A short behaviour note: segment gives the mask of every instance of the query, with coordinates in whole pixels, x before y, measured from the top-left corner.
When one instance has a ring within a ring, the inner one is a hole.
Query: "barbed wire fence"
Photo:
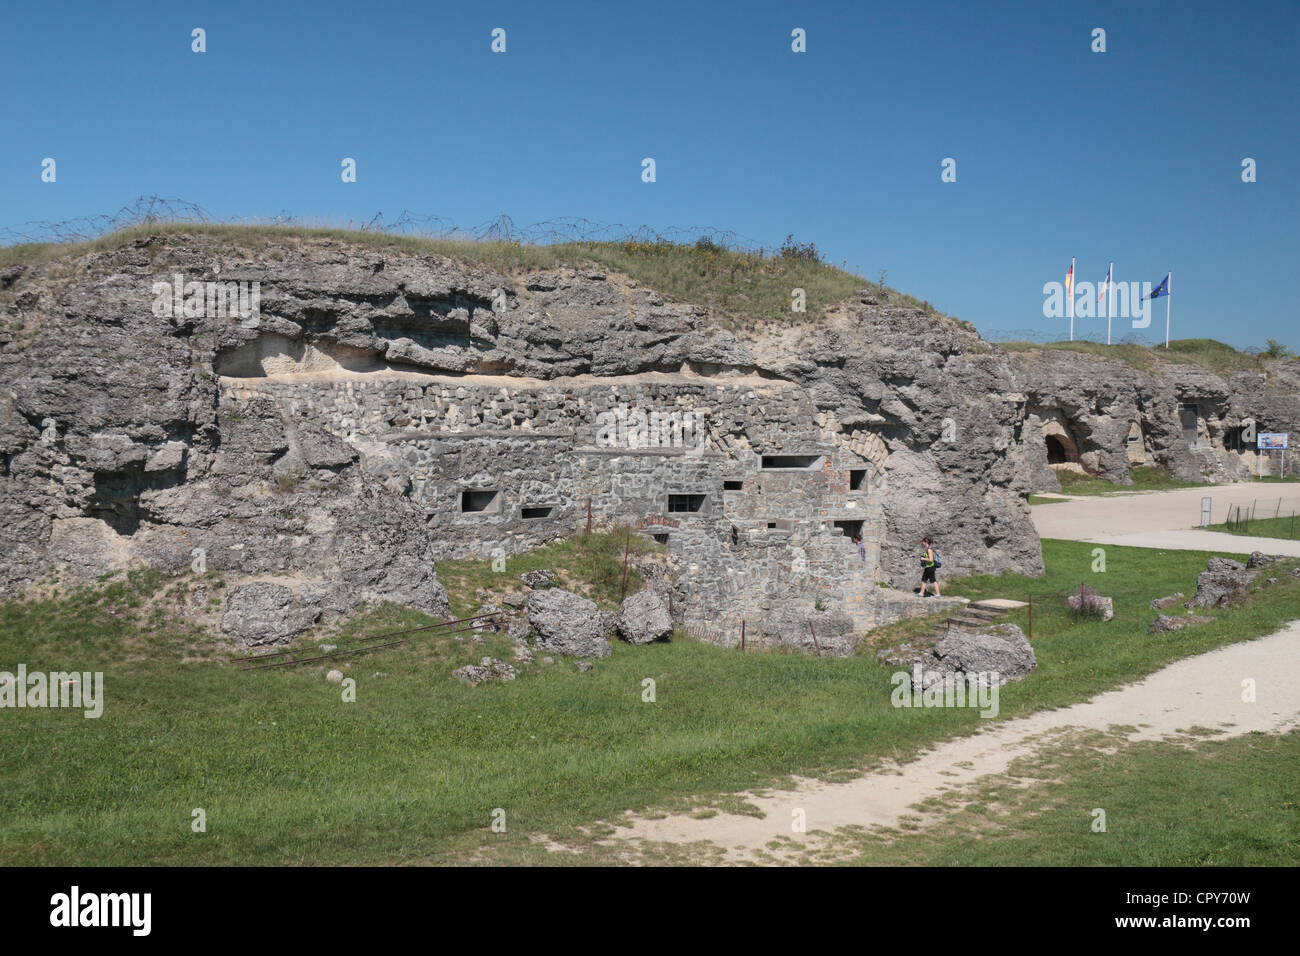
[[[406,210],[390,219],[381,212],[363,222],[351,220],[342,224],[307,220],[284,211],[271,217],[243,220],[218,220],[198,205],[176,197],[141,196],[112,213],[57,221],[37,220],[0,228],[0,246],[37,243],[68,243],[90,241],[123,229],[150,224],[222,223],[267,227],[300,228],[338,228],[393,235],[446,240],[501,242],[534,245],[573,243],[665,243],[677,245],[710,245],[734,251],[779,254],[780,244],[756,240],[734,231],[707,226],[658,228],[652,226],[603,223],[579,217],[561,217],[521,226],[505,213],[475,227],[462,227],[445,217],[421,214]]]

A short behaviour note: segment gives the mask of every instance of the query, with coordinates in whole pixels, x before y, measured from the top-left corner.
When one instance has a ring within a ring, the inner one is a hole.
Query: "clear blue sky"
[[[1300,348],[1300,251],[1299,2],[1067,2],[622,3],[432,3],[58,2],[6,4],[0,36],[0,77],[7,94],[0,144],[0,227],[111,212],[140,194],[179,196],[222,218],[268,217],[285,211],[304,219],[343,222],[413,210],[473,227],[505,211],[520,225],[562,216],[661,228],[708,225],[774,244],[790,232],[871,277],[887,268],[889,283],[987,329],[1065,330],[1065,322],[1042,317],[1043,282],[1062,279],[1072,256],[1079,257],[1079,279],[1097,282],[1114,259],[1117,279],[1155,282],[1174,270],[1174,337],[1209,336],[1245,347],[1274,337]],[[358,183],[340,182],[341,158],[357,159]],[[206,28],[208,53],[192,54],[190,30]],[[489,51],[492,28],[507,29],[507,53]],[[42,158],[57,159],[57,183],[40,182]],[[940,162],[957,159],[957,183],[940,183]],[[1092,28],[1106,29],[1107,53],[1090,52]],[[657,183],[641,182],[641,159],[657,160]],[[807,53],[789,50],[794,27],[807,30]],[[1242,158],[1256,159],[1258,182],[1241,182]],[[1104,320],[1079,321],[1079,332],[1104,331]],[[1148,333],[1163,333],[1163,301]]]

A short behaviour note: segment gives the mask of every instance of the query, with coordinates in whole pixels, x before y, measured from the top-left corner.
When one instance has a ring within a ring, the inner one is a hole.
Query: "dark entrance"
[[[1064,445],[1058,437],[1054,435],[1048,435],[1046,438],[1046,445],[1049,464],[1063,464],[1071,461]]]
[[[841,530],[846,537],[853,538],[861,538],[864,520],[834,520],[833,525]]]

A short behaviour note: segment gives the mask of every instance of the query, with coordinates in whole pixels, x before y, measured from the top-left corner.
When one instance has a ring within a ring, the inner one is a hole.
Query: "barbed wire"
[[[404,210],[390,221],[381,211],[365,222],[349,221],[341,226],[304,219],[286,211],[267,218],[244,220],[221,220],[233,224],[290,228],[343,228],[394,235],[447,240],[504,242],[533,245],[569,243],[635,243],[687,245],[705,243],[735,251],[752,252],[779,251],[777,244],[761,242],[731,230],[705,226],[659,228],[655,226],[602,223],[579,217],[559,217],[520,227],[505,213],[475,227],[461,227],[448,218]],[[0,228],[0,245],[91,241],[122,229],[155,223],[212,223],[218,221],[198,205],[176,197],[141,196],[112,213],[60,221],[38,220]]]
[[[985,340],[995,342],[1029,342],[1037,344],[1055,344],[1068,341],[1068,335],[1058,331],[1029,328],[1023,329],[981,329],[981,335]],[[1111,340],[1113,344],[1130,345],[1139,345],[1150,347],[1163,344],[1163,337],[1158,340],[1132,333],[1117,336],[1112,332]],[[1106,344],[1106,335],[1104,330],[1094,332],[1080,331],[1076,328],[1073,340],[1096,344]]]

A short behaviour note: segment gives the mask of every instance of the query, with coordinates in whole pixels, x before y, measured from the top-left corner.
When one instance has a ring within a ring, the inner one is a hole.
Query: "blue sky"
[[[1065,333],[1065,320],[1043,318],[1043,282],[1061,280],[1072,256],[1079,257],[1079,279],[1098,282],[1113,258],[1117,280],[1155,282],[1174,270],[1173,337],[1208,336],[1246,347],[1274,337],[1300,348],[1296,279],[1300,258],[1300,131],[1299,2],[1126,2],[617,3],[56,2],[8,5],[0,41],[0,78],[9,93],[0,144],[0,227],[111,212],[138,195],[180,196],[220,218],[258,218],[289,212],[305,220],[347,222],[412,210],[473,227],[504,212],[521,225],[563,216],[662,228],[710,225],[777,245],[789,232],[872,278],[887,268],[889,283],[989,330]],[[797,26],[807,31],[807,53],[792,53],[790,33]],[[357,183],[340,181],[341,158],[357,159]],[[192,28],[207,30],[207,53],[190,52]],[[489,50],[494,27],[507,30],[507,53]],[[40,182],[44,157],[57,161],[57,183]],[[656,159],[657,182],[641,182],[641,159]],[[941,161],[957,160],[957,182],[940,182]],[[1240,180],[1245,156],[1257,162],[1257,183]],[[1090,51],[1095,27],[1106,29],[1106,53]],[[1078,320],[1079,333],[1104,333],[1105,321]],[[1163,334],[1163,301],[1147,335]]]

